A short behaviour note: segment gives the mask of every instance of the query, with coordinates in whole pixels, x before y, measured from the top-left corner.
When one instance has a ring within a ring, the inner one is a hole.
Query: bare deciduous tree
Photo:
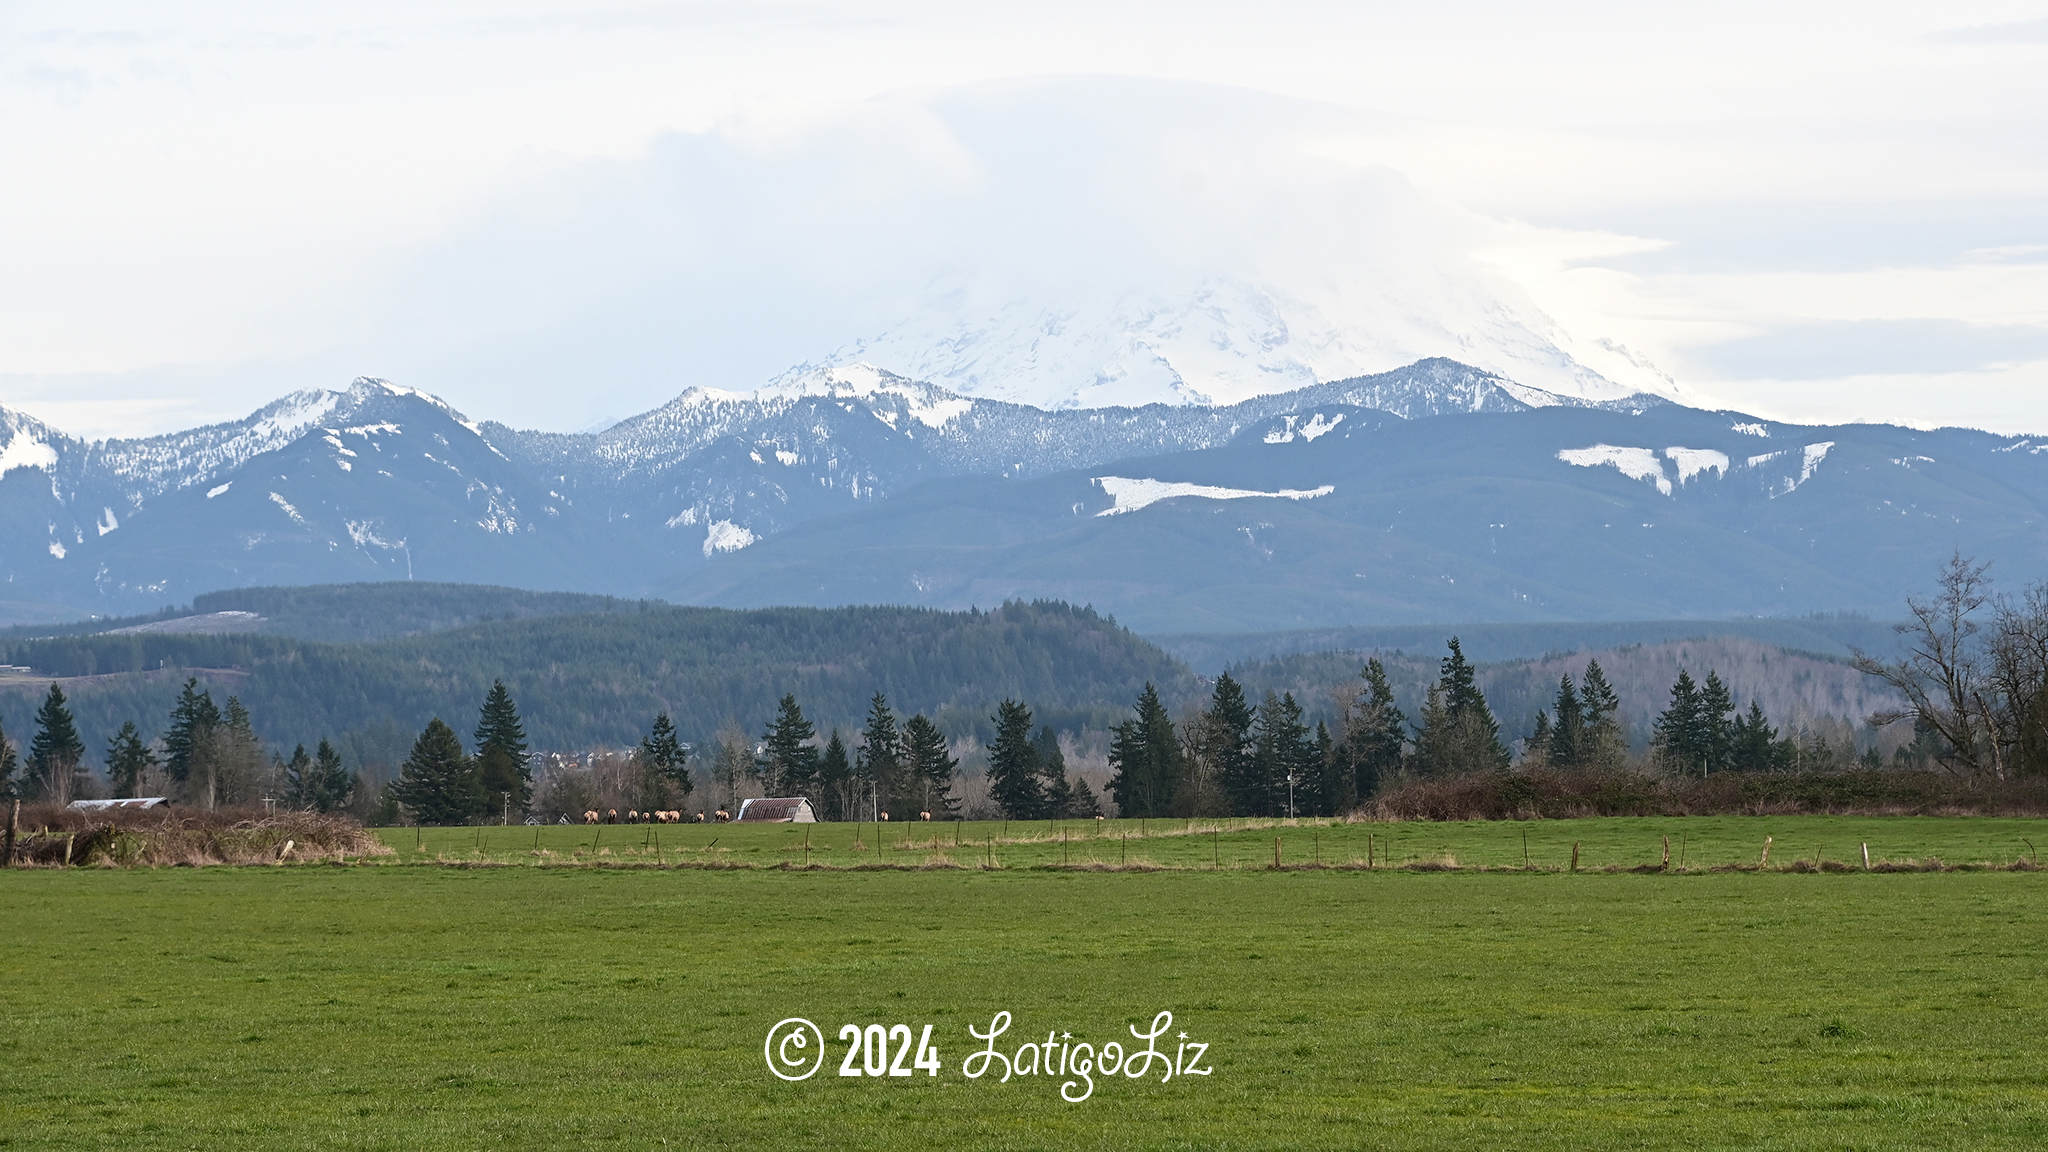
[[[2016,601],[1993,595],[1986,565],[1956,553],[1941,568],[1933,598],[1908,598],[1909,619],[1896,627],[1905,641],[1905,655],[1889,663],[1855,650],[1855,667],[1890,684],[1907,699],[1907,707],[1874,713],[1868,722],[1876,728],[1909,719],[1936,738],[1935,759],[1952,773],[2005,779],[2048,771],[2048,582],[2027,588]],[[1978,621],[1987,608],[1991,618],[1988,632]]]

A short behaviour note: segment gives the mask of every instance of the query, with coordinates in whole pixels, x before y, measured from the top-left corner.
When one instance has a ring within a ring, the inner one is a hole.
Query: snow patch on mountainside
[[[1725,453],[1710,449],[1696,449],[1677,446],[1665,448],[1665,454],[1678,468],[1680,485],[1689,481],[1693,476],[1709,469],[1715,469],[1724,479],[1731,461]]]
[[[268,498],[276,505],[295,523],[303,527],[307,526],[307,522],[297,509],[279,493],[271,492]]]
[[[51,446],[24,430],[15,433],[0,450],[0,475],[19,467],[37,468],[47,472],[53,470],[58,462],[58,454]]]
[[[728,520],[718,520],[710,524],[702,547],[704,556],[709,557],[716,553],[725,553],[740,550],[756,542],[758,538],[753,532]]]
[[[1322,413],[1314,413],[1310,419],[1297,425],[1300,418],[1292,415],[1286,416],[1284,427],[1267,433],[1262,440],[1268,444],[1292,443],[1297,438],[1311,442],[1320,436],[1335,429],[1346,417],[1341,413],[1327,420]]]
[[[1612,466],[1630,479],[1652,482],[1661,494],[1672,495],[1672,485],[1656,453],[1646,448],[1597,444],[1587,448],[1560,450],[1556,455],[1557,459],[1571,465],[1582,467]]]
[[[1108,476],[1091,478],[1116,502],[1112,507],[1096,513],[1099,518],[1135,511],[1163,500],[1181,497],[1196,497],[1219,500],[1254,498],[1279,498],[1299,501],[1321,497],[1334,492],[1334,485],[1324,485],[1312,490],[1257,491],[1144,478],[1128,478]]]

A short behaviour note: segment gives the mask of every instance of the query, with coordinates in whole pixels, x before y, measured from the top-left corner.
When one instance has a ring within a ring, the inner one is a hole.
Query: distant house
[[[71,810],[84,811],[103,811],[117,809],[148,809],[168,805],[169,801],[164,797],[150,797],[95,800],[78,800],[70,802],[66,807]]]
[[[743,800],[736,822],[784,822],[805,823],[818,822],[813,809],[807,797],[787,798],[755,798]]]

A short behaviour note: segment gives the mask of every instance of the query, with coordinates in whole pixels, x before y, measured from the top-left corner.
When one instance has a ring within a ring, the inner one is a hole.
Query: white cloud
[[[1161,230],[1193,219],[1273,224],[1179,239],[1194,258],[1294,284],[1297,302],[1360,297],[1283,257],[1342,204],[1272,199],[1256,168],[1290,138],[1365,182],[1391,171],[1420,196],[1464,205],[1416,251],[1477,253],[1578,360],[1615,375],[1657,365],[1701,398],[1784,415],[1878,415],[1916,379],[1943,383],[1915,409],[1938,418],[2048,427],[2040,369],[2019,363],[1948,374],[1729,377],[1701,349],[1820,321],[1900,320],[2043,326],[2042,205],[2048,205],[2048,83],[2036,10],[2000,2],[1718,6],[1712,10],[1619,4],[1002,3],[964,7],[917,0],[722,6],[443,2],[257,6],[220,1],[182,5],[16,3],[0,17],[0,154],[37,178],[0,184],[0,400],[92,434],[234,416],[292,387],[336,384],[362,372],[404,378],[482,415],[563,428],[655,402],[694,382],[749,388],[791,364],[889,330],[924,296],[904,287],[959,235],[938,226],[901,251],[928,208],[1005,185],[999,164],[1086,154],[1090,128],[1008,126],[993,149],[934,113],[947,87],[1005,77],[1114,74],[1262,89],[1289,101],[1238,94],[1235,116],[1275,129],[1268,148],[1235,164],[1204,161],[1202,144],[1169,136],[1162,153],[1187,162],[1164,198],[1142,170],[1060,202],[1072,244],[1044,246],[1047,277],[1074,251],[1141,252],[1158,237],[1116,210],[1140,190],[1158,203]],[[1688,212],[1721,208],[1755,228],[1831,204],[1895,206],[1900,223],[1841,232],[1825,269],[1787,259],[1799,243],[1700,244],[1683,234]],[[1895,252],[1925,218],[1985,218],[1991,202],[2017,207],[1966,245]],[[789,224],[780,246],[755,231],[724,238],[720,210]],[[1462,292],[1454,277],[1421,293],[1406,279],[1393,292],[1421,313]],[[999,299],[1028,267],[949,284]],[[1010,239],[1026,257],[1044,221],[1025,216]],[[682,176],[707,216],[672,214]],[[805,244],[836,224],[853,233],[823,250]],[[1313,328],[1313,313],[1283,302],[1276,316]]]

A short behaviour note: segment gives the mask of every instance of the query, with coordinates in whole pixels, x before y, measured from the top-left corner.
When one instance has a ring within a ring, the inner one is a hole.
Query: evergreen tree
[[[117,797],[138,796],[143,774],[157,763],[154,753],[141,739],[138,730],[132,721],[126,721],[109,742],[106,761],[111,784]],[[4,773],[0,773],[0,780],[4,780]]]
[[[1590,661],[1581,682],[1579,695],[1583,713],[1583,735],[1577,753],[1576,767],[1610,770],[1620,767],[1627,756],[1628,748],[1620,726],[1618,697],[1595,659]]]
[[[951,794],[958,767],[958,760],[950,756],[947,738],[930,719],[919,712],[904,723],[902,734],[906,782],[919,791],[920,811],[931,813],[935,819],[949,817],[958,809],[959,799]]]
[[[835,727],[819,761],[819,778],[823,804],[820,818],[831,822],[851,819],[855,811],[852,791],[854,772],[845,744]]]
[[[356,789],[358,782],[354,774],[345,769],[340,753],[324,738],[317,746],[310,775],[307,779],[305,802],[311,809],[324,813],[337,812],[347,806]]]
[[[1213,690],[1210,705],[1203,718],[1214,746],[1210,751],[1228,810],[1239,815],[1262,811],[1268,801],[1268,788],[1260,773],[1253,737],[1254,710],[1245,697],[1241,685],[1226,672],[1219,676]]]
[[[1449,640],[1450,655],[1442,659],[1439,681],[1433,686],[1423,712],[1423,725],[1417,736],[1417,757],[1426,772],[1435,775],[1454,775],[1468,772],[1504,770],[1508,765],[1508,755],[1499,738],[1498,726],[1476,682],[1476,670],[1463,656],[1459,638]]]
[[[204,771],[203,761],[211,756],[213,734],[220,721],[220,714],[208,691],[202,692],[196,689],[196,678],[187,678],[171,716],[171,723],[162,736],[165,754],[164,765],[171,780],[181,785],[193,779],[195,767]]]
[[[1317,776],[1313,789],[1313,808],[1303,809],[1308,815],[1333,816],[1349,811],[1355,804],[1355,797],[1350,790],[1352,774],[1340,748],[1333,739],[1325,722],[1319,719],[1316,726],[1314,741],[1314,765]]]
[[[1135,717],[1112,728],[1110,759],[1113,772],[1109,787],[1123,818],[1173,816],[1170,805],[1177,793],[1183,769],[1181,744],[1173,723],[1152,684],[1148,680],[1135,706]]]
[[[420,824],[441,826],[465,823],[484,810],[486,800],[472,760],[463,752],[458,736],[436,716],[415,742],[393,789],[397,799]]]
[[[1074,791],[1067,775],[1065,758],[1055,731],[1049,725],[1041,727],[1034,741],[1034,750],[1043,782],[1044,812],[1047,817],[1064,819],[1072,818],[1071,808],[1075,805]]]
[[[32,738],[28,760],[40,798],[59,804],[67,803],[78,794],[88,779],[83,764],[85,748],[78,735],[62,689],[54,681],[36,715],[36,732]]]
[[[1008,820],[1042,819],[1045,808],[1037,750],[1031,739],[1033,717],[1029,708],[1021,702],[1005,698],[992,718],[995,725],[995,739],[989,749],[987,774],[991,797]]]
[[[523,813],[530,807],[533,789],[531,765],[528,760],[528,744],[517,709],[502,680],[495,680],[480,710],[480,719],[474,734],[476,752],[474,762],[480,788],[490,801],[502,809],[506,806]]]
[[[1315,769],[1316,751],[1298,705],[1290,692],[1278,697],[1269,691],[1258,709],[1254,724],[1254,755],[1258,776],[1264,785],[1263,803],[1238,815],[1291,816],[1301,813],[1305,798],[1313,808],[1314,798],[1305,794],[1319,774]]]
[[[1731,728],[1730,769],[1743,772],[1767,772],[1773,770],[1777,761],[1777,730],[1771,726],[1759,704],[1753,699],[1747,714],[1736,717]]]
[[[1538,709],[1531,735],[1526,739],[1523,760],[1524,764],[1538,764],[1549,765],[1549,748],[1553,732],[1548,713],[1542,709]]]
[[[793,694],[785,694],[781,699],[777,716],[764,732],[761,772],[772,794],[786,797],[805,796],[813,789],[818,771],[818,751],[810,742],[815,732],[814,727],[804,716]]]
[[[312,757],[306,751],[302,743],[295,747],[293,755],[279,766],[283,787],[283,800],[288,808],[302,810],[314,810],[313,795],[316,786]]]
[[[638,745],[637,758],[643,770],[656,781],[671,787],[683,797],[687,797],[692,789],[692,782],[687,766],[687,757],[668,713],[662,712],[655,719],[649,733]]]
[[[215,734],[216,742],[207,807],[250,803],[259,797],[266,760],[264,749],[253,729],[253,719],[238,697],[230,696],[222,711],[220,724]]]
[[[21,793],[20,782],[15,779],[18,762],[16,750],[5,734],[4,729],[0,729],[0,800],[9,800],[19,798]]]
[[[1366,693],[1358,703],[1354,714],[1347,718],[1344,744],[1353,778],[1353,795],[1361,800],[1372,796],[1402,769],[1408,719],[1397,705],[1381,661],[1372,657],[1360,673],[1366,684]]]
[[[1077,775],[1069,778],[1069,793],[1065,814],[1068,819],[1091,820],[1101,814],[1100,804],[1096,795],[1084,779]]]
[[[1548,764],[1553,768],[1570,769],[1581,767],[1586,739],[1586,713],[1570,675],[1561,676],[1553,707],[1555,719],[1550,726],[1546,751]]]
[[[1669,704],[1653,724],[1653,743],[1669,765],[1682,774],[1705,773],[1708,767],[1710,740],[1698,685],[1683,668],[1671,690]]]
[[[1715,671],[1711,670],[1701,689],[1699,700],[1704,759],[1708,773],[1727,770],[1732,747],[1733,737],[1730,715],[1735,709],[1729,690]]]
[[[855,765],[858,784],[867,793],[868,819],[877,818],[884,800],[895,796],[901,771],[901,741],[896,722],[884,695],[878,692],[873,696]],[[857,810],[861,798],[856,797]]]

